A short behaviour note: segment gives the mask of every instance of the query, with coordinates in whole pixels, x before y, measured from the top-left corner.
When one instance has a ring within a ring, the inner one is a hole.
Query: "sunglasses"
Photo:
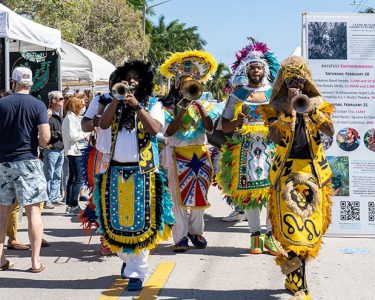
[[[60,98],[54,98],[59,101],[63,101],[65,99],[62,97]]]
[[[304,78],[290,78],[285,81],[287,86],[290,87],[288,86],[293,86],[304,85],[306,81]]]

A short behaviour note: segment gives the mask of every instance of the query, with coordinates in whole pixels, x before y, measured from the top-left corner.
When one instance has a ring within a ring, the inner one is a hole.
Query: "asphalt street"
[[[231,223],[222,223],[221,218],[230,212],[230,208],[223,202],[219,191],[213,187],[209,193],[211,206],[206,212],[206,223],[205,236],[208,241],[208,247],[203,250],[192,248],[185,253],[177,254],[173,252],[171,241],[159,245],[150,257],[150,275],[142,292],[130,293],[126,291],[127,280],[119,279],[121,261],[116,257],[104,257],[100,255],[99,235],[89,236],[85,234],[76,218],[64,214],[65,208],[61,206],[43,212],[43,220],[45,228],[45,238],[51,243],[50,247],[42,248],[42,259],[47,267],[41,274],[33,274],[26,271],[30,266],[30,251],[5,250],[7,257],[16,264],[13,270],[0,272],[0,299],[39,299],[75,299],[79,300],[90,299],[112,300],[121,299],[187,299],[191,300],[250,299],[288,299],[291,295],[284,290],[283,284],[284,278],[274,261],[274,257],[267,254],[255,255],[248,254],[249,238],[247,222]],[[375,299],[374,285],[375,277],[375,239],[353,238],[334,238],[326,237],[318,258],[308,263],[307,268],[309,285],[313,299],[351,299],[355,300],[366,299]],[[19,231],[19,239],[28,243],[26,217],[23,217]],[[350,249],[361,249],[355,254],[346,254]]]

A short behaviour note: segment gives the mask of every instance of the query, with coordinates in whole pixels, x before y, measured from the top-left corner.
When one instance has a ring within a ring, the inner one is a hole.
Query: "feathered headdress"
[[[232,76],[230,86],[234,88],[238,85],[247,85],[248,83],[247,70],[250,64],[254,63],[259,62],[263,64],[265,69],[264,84],[272,84],[276,77],[279,68],[279,64],[274,54],[270,52],[268,46],[264,43],[255,41],[255,39],[251,38],[247,38],[251,41],[247,46],[243,48],[235,54],[236,56],[236,60],[232,66]]]
[[[178,52],[173,54],[164,62],[160,68],[160,73],[167,78],[172,77],[176,77],[177,79],[182,76],[189,76],[198,81],[203,82],[209,79],[210,75],[217,69],[217,63],[213,56],[207,52],[202,50],[190,50],[192,51]]]

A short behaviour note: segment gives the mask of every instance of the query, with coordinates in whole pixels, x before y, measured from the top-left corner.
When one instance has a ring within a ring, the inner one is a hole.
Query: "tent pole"
[[[5,89],[6,91],[10,89],[10,67],[9,48],[9,40],[10,39],[6,38],[4,40],[4,44],[5,52],[4,50],[5,55],[4,60],[5,68],[4,80],[5,78]]]

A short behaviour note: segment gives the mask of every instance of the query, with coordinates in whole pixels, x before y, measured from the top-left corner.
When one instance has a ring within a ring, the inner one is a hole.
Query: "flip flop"
[[[42,265],[41,263],[40,268],[36,269],[31,268],[27,270],[30,272],[33,273],[39,273],[43,271],[44,270],[46,266],[43,264]]]
[[[14,267],[14,263],[13,263],[8,260],[7,260],[5,264],[4,265],[0,267],[0,271],[4,271],[10,269]]]

